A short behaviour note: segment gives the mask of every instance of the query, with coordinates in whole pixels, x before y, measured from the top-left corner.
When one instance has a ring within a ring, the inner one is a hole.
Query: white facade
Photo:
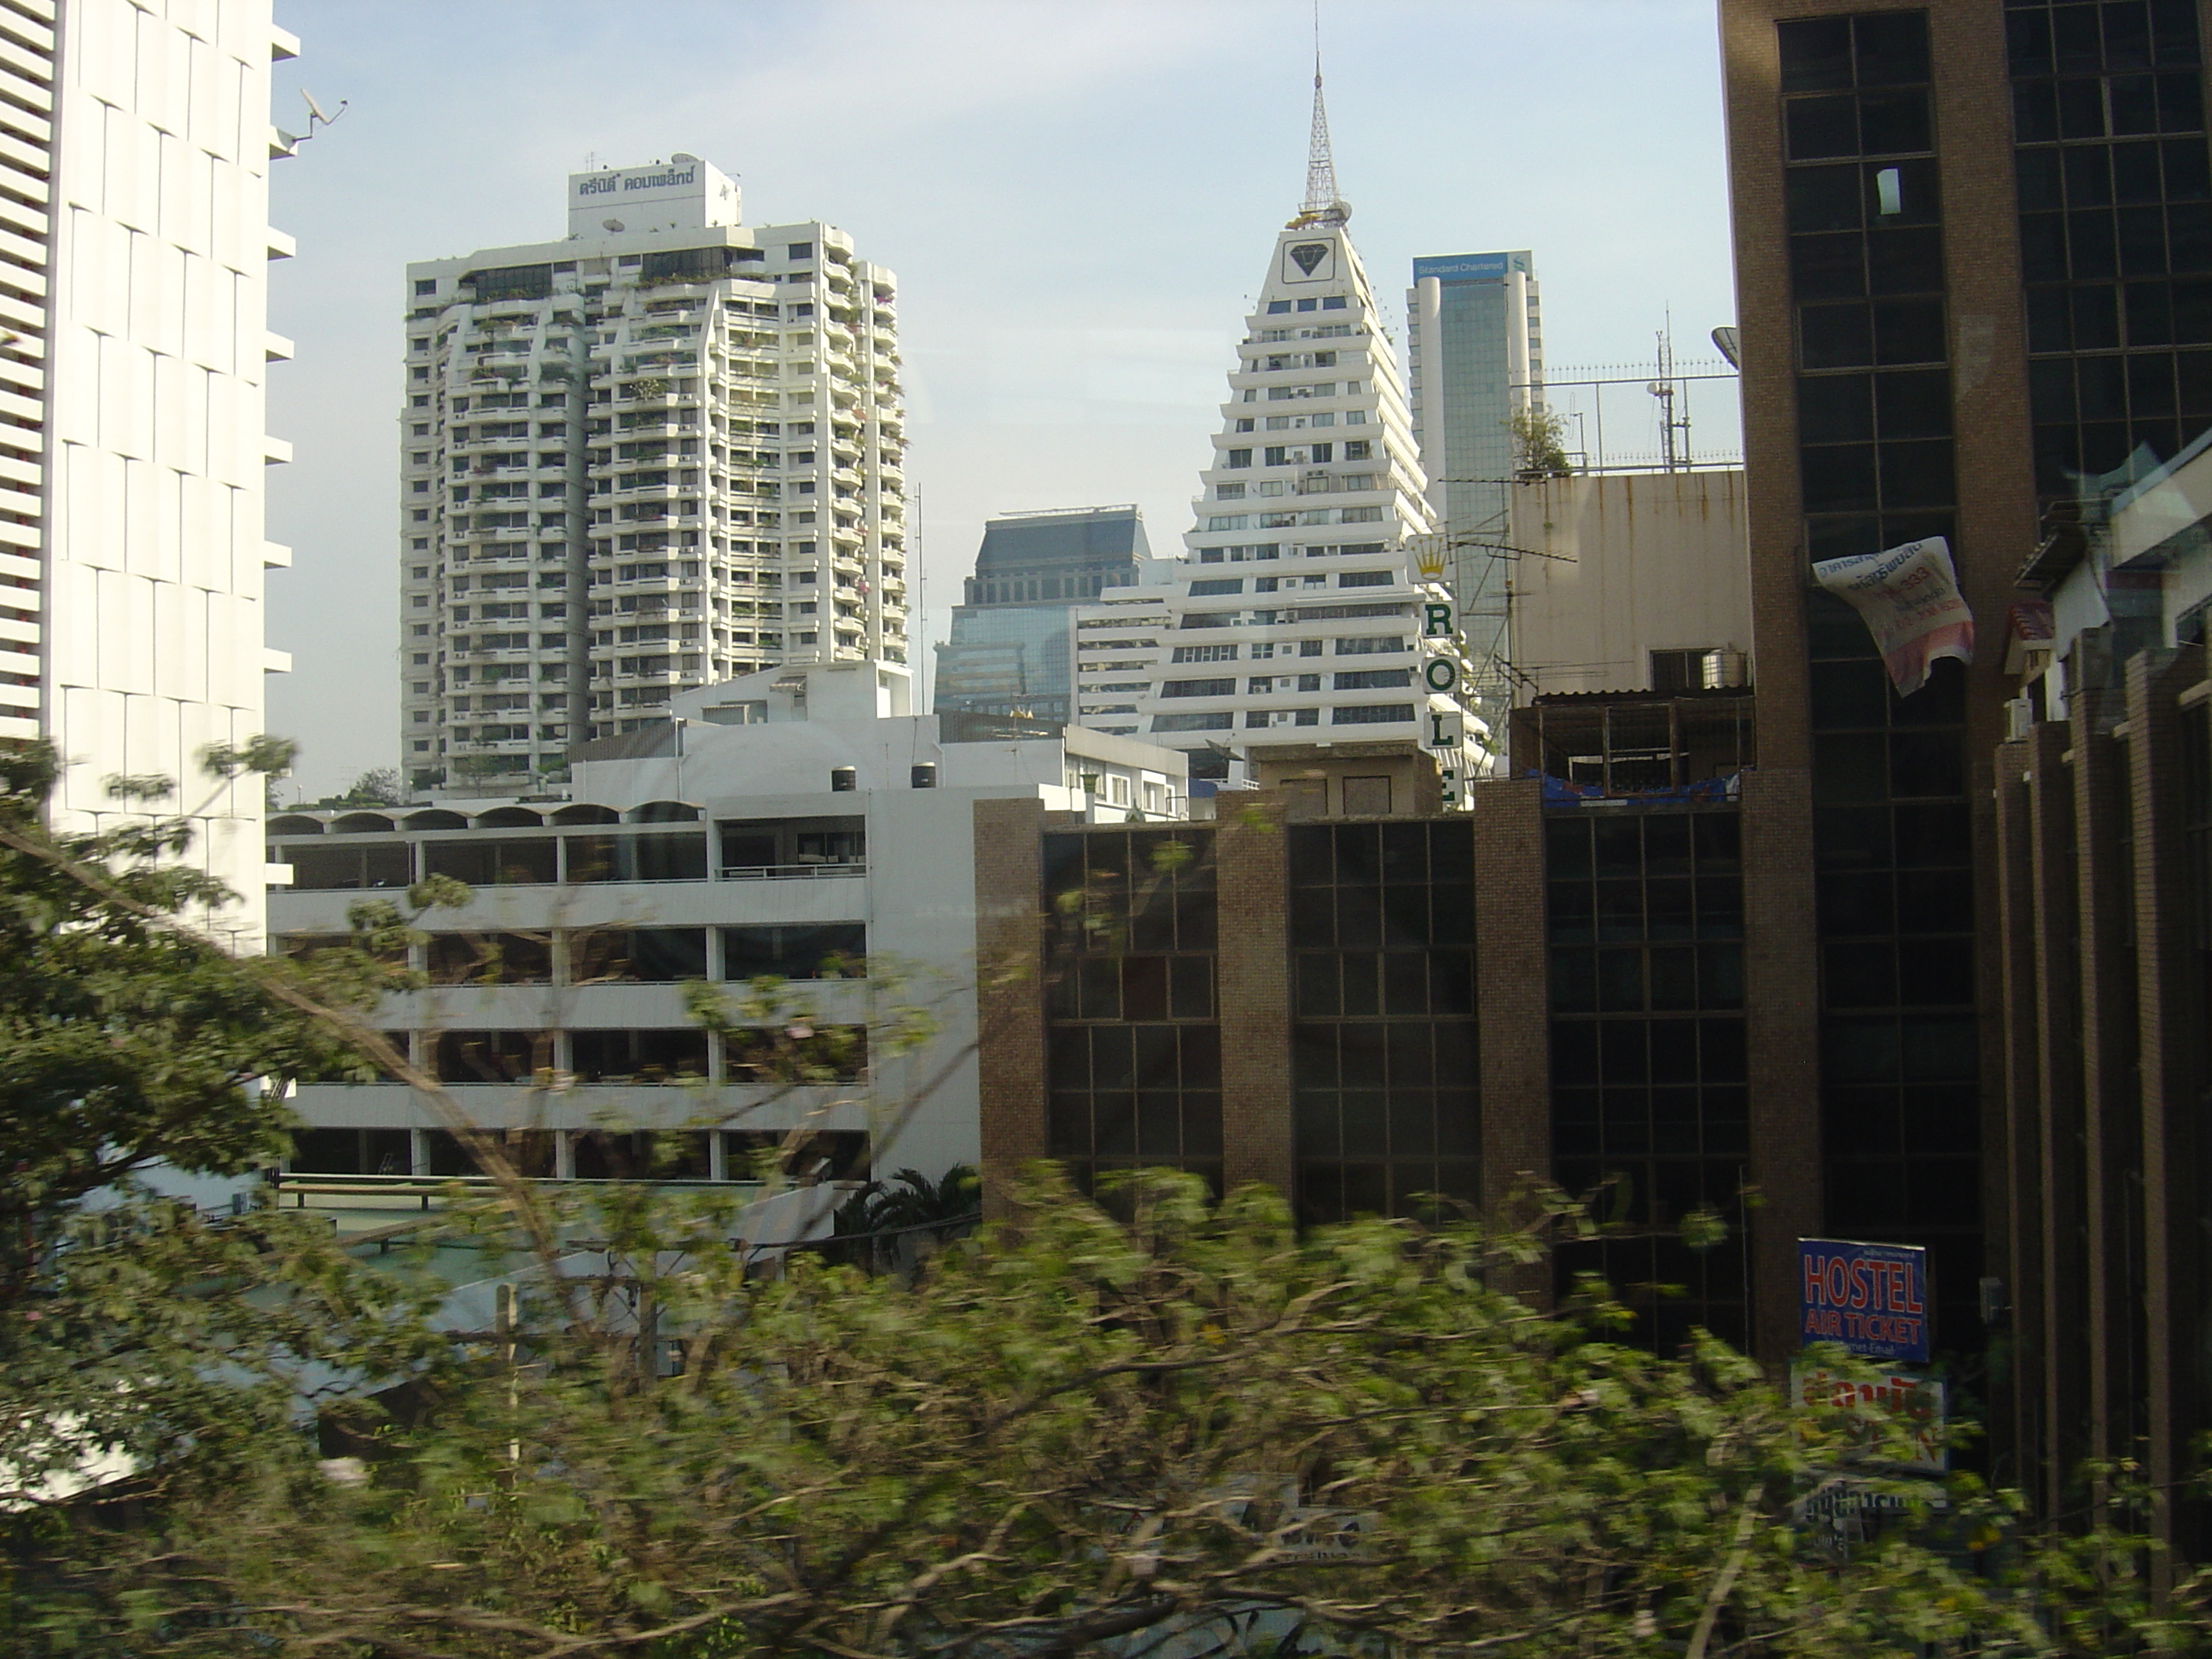
[[[906,659],[908,608],[903,413],[892,273],[854,257],[851,238],[825,223],[744,227],[736,184],[703,161],[680,154],[664,164],[570,176],[568,239],[408,266],[406,407],[402,411],[402,769],[416,787],[495,793],[562,774],[570,744],[661,720],[677,692],[778,664]]]
[[[264,468],[289,452],[264,433],[264,366],[290,352],[267,328],[267,263],[291,247],[267,222],[267,165],[292,144],[269,125],[270,62],[296,55],[297,42],[272,24],[270,0],[215,0],[164,9],[113,0],[0,0],[0,736],[49,738],[64,763],[53,817],[61,826],[88,830],[118,815],[107,780],[157,775],[178,781],[174,806],[195,821],[195,858],[241,896],[217,924],[247,943],[259,934],[263,872],[261,780],[218,785],[203,774],[200,755],[210,744],[239,744],[263,730],[263,672],[289,665],[263,645],[263,569],[290,560],[264,538]]]
[[[1182,557],[1142,567],[1137,587],[1112,590],[1074,611],[1078,719],[1084,725],[1192,750],[1194,774],[1222,777],[1228,750],[1262,763],[1268,752],[1376,744],[1410,751],[1433,735],[1432,715],[1456,724],[1461,712],[1455,675],[1439,671],[1445,689],[1434,691],[1425,670],[1457,645],[1453,637],[1425,638],[1425,605],[1444,599],[1443,589],[1417,574],[1407,543],[1436,529],[1392,348],[1339,205],[1301,216],[1282,232],[1239,353]]]
[[[974,802],[1028,797],[1091,822],[1172,821],[1186,815],[1188,781],[1179,755],[1080,730],[1048,740],[971,740],[974,717],[906,714],[904,672],[877,662],[762,673],[678,698],[673,722],[602,739],[580,753],[565,799],[448,800],[380,812],[288,813],[271,821],[272,847],[295,867],[292,885],[270,895],[272,933],[295,939],[344,934],[349,906],[441,871],[471,879],[472,903],[424,919],[434,944],[417,963],[436,973],[447,938],[524,939],[550,961],[523,983],[441,986],[394,1000],[379,1017],[428,1066],[446,1066],[456,1095],[484,1127],[541,1130],[558,1145],[553,1173],[574,1173],[577,1137],[611,1125],[714,1133],[712,1170],[732,1179],[743,1173],[742,1152],[721,1133],[866,1133],[879,1174],[913,1165],[933,1177],[981,1156],[975,1066]],[[805,1087],[775,1102],[739,1079],[685,1014],[686,977],[724,982],[735,996],[769,941],[817,962],[824,939],[869,962],[867,978],[791,977],[825,1024],[880,1022],[896,1002],[925,1007],[936,1030],[907,1054],[878,1053],[871,1072],[846,1086]],[[422,1171],[436,1117],[401,1084],[303,1085],[293,1103],[314,1129],[410,1131],[408,1172]],[[472,1078],[460,1047],[520,1046],[545,1033],[538,1057],[563,1076],[558,1091]],[[589,935],[653,933],[665,963],[656,974],[579,973],[574,952]],[[696,1053],[696,1080],[615,1080],[607,1068],[611,1051],[675,1071],[678,1051]]]

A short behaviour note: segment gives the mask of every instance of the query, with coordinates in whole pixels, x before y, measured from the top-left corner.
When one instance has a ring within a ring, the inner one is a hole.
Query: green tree
[[[248,1476],[171,1486],[171,1503],[137,1530],[75,1531],[47,1549],[47,1626],[89,1651],[187,1655],[738,1656],[743,1654],[1062,1656],[1169,1639],[1279,1651],[1614,1656],[2029,1654],[2080,1649],[2078,1618],[2134,1616],[2117,1554],[2068,1601],[2049,1563],[2024,1554],[2008,1504],[1955,1479],[1944,1512],[1878,1470],[1902,1449],[1895,1424],[1846,1412],[1793,1413],[1747,1362],[1715,1344],[1668,1359],[1614,1344],[1619,1311],[1594,1287],[1547,1315],[1490,1286],[1540,1255],[1534,1237],[1374,1220],[1298,1235],[1271,1194],[1245,1191],[1218,1204],[1190,1177],[1146,1176],[1118,1221],[1042,1175],[1024,1192],[1018,1221],[941,1254],[912,1284],[795,1258],[779,1276],[758,1274],[713,1204],[619,1197],[597,1210],[605,1272],[525,1279],[511,1318],[390,1415],[357,1401],[343,1419],[358,1458],[319,1464],[305,1435],[276,1445]],[[1906,1505],[1899,1520],[1841,1559],[1792,1514],[1825,1471],[1850,1468]]]
[[[210,1468],[284,1433],[296,1410],[298,1364],[338,1363],[308,1302],[287,1292],[273,1310],[252,1299],[277,1281],[336,1287],[321,1242],[271,1216],[212,1219],[147,1191],[143,1179],[155,1169],[234,1176],[273,1162],[287,1151],[284,1080],[342,1071],[362,1062],[330,1015],[373,1006],[384,981],[365,956],[334,951],[315,964],[234,957],[186,920],[221,913],[233,896],[190,864],[190,821],[150,810],[178,793],[168,778],[112,779],[110,793],[145,813],[100,834],[55,834],[45,821],[57,763],[44,744],[0,745],[0,1164],[9,1173],[0,1186],[0,1511],[123,1471],[173,1462],[185,1447]],[[204,757],[215,780],[281,769],[289,745],[259,738]]]
[[[1017,1217],[896,1275],[872,1275],[745,1235],[736,1199],[617,1183],[588,1194],[531,1188],[446,1096],[366,1025],[416,916],[382,902],[356,911],[356,947],[276,960],[233,958],[179,920],[223,895],[185,866],[185,824],[161,817],[102,836],[54,836],[40,823],[52,756],[0,751],[0,1137],[9,1258],[0,1291],[0,1631],[15,1653],[526,1659],[583,1655],[1054,1656],[1165,1642],[1302,1652],[1510,1653],[1549,1659],[2204,1650],[2195,1584],[2148,1617],[2139,1539],[2039,1540],[2007,1497],[1954,1476],[1937,1510],[1929,1486],[1891,1478],[1905,1431],[1884,1416],[1792,1410],[1748,1362],[1712,1342],[1662,1358],[1621,1345],[1621,1312],[1591,1283],[1545,1310],[1503,1288],[1541,1275],[1551,1240],[1589,1224],[1554,1204],[1518,1231],[1376,1220],[1299,1234],[1274,1196],[1153,1174],[1094,1206],[1043,1170],[1019,1194]],[[502,1255],[489,1322],[456,1330],[429,1253],[372,1273],[297,1216],[208,1217],[131,1189],[149,1164],[243,1170],[280,1152],[286,1120],[263,1080],[373,1064],[405,1078],[495,1178],[495,1196],[452,1213]],[[720,1037],[768,1032],[747,1054],[776,1087],[817,1087],[864,1064],[859,1044],[768,983],[696,994],[694,1014]],[[1844,1548],[1803,1507],[1839,1475],[1895,1500],[1897,1518]],[[939,1221],[963,1191],[911,1181],[891,1204]],[[465,896],[431,883],[408,896],[413,911]],[[140,800],[164,798],[166,780],[119,781]],[[258,770],[251,747],[216,765]]]
[[[283,1114],[268,1100],[264,1085],[343,1065],[353,1054],[323,1020],[272,1001],[270,988],[283,984],[338,1006],[368,1007],[380,988],[374,975],[342,959],[331,961],[312,986],[290,963],[240,961],[185,924],[185,917],[221,911],[233,896],[187,861],[192,834],[186,818],[155,814],[96,835],[53,835],[45,825],[45,805],[57,773],[50,748],[24,744],[0,748],[0,1161],[11,1173],[0,1191],[0,1238],[8,1241],[0,1296],[21,1285],[44,1219],[155,1163],[228,1175],[264,1164],[283,1151]],[[142,806],[174,795],[168,779],[115,779],[110,793]],[[211,769],[260,769],[228,750],[211,758]]]
[[[398,768],[371,768],[359,774],[345,792],[314,803],[323,808],[394,806],[404,804],[405,797]]]
[[[1515,410],[1505,421],[1514,445],[1516,473],[1522,480],[1571,477],[1574,468],[1565,447],[1565,418],[1542,405],[1531,404]]]

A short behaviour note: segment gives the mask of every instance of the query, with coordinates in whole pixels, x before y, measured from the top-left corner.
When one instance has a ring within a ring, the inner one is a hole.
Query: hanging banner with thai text
[[[1859,1356],[1893,1362],[1927,1362],[1930,1354],[1926,1250],[1921,1247],[1801,1238],[1801,1335],[1803,1344],[1833,1343]]]
[[[1868,625],[1899,696],[1909,696],[1925,684],[1932,661],[1946,657],[1971,664],[1975,647],[1974,621],[1959,586],[1946,540],[1938,536],[1880,552],[1815,562],[1812,572],[1820,585],[1850,603]]]

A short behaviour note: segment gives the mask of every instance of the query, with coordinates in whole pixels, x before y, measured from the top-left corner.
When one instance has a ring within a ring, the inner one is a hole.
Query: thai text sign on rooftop
[[[1803,1344],[1833,1343],[1859,1356],[1893,1362],[1925,1362],[1930,1358],[1926,1255],[1924,1248],[1833,1240],[1801,1239],[1801,1334]]]

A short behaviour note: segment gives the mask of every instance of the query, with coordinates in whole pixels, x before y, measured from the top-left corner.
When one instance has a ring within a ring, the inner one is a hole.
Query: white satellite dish
[[[622,219],[610,218],[603,221],[603,228],[610,233],[621,234],[627,228]]]
[[[305,137],[312,137],[318,125],[326,127],[334,124],[345,112],[350,100],[342,100],[335,114],[326,112],[309,92],[302,87],[300,93],[309,111],[309,120]]]

